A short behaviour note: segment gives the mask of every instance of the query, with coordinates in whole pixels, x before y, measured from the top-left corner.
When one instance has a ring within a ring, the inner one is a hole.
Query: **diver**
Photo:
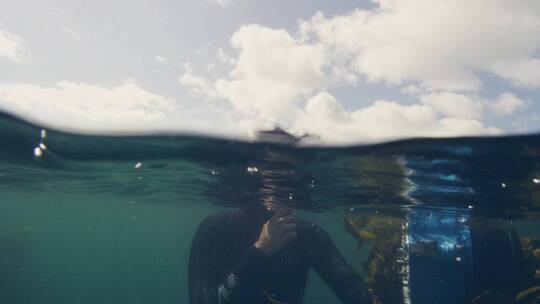
[[[346,262],[326,232],[313,223],[293,217],[290,209],[269,202],[262,204],[254,204],[243,209],[208,216],[201,223],[193,240],[189,264],[189,304],[223,304],[227,303],[272,304],[294,304],[302,302],[309,270],[314,269],[339,298],[344,303],[377,303],[376,299],[362,279]]]
[[[235,210],[208,216],[200,224],[192,242],[188,274],[189,304],[196,304],[269,304],[297,304],[302,302],[310,269],[315,270],[343,303],[377,303],[377,300],[362,278],[344,259],[326,232],[315,224],[292,216],[292,209],[278,200],[301,186],[288,174],[300,160],[264,146],[258,163],[261,183],[257,193],[263,196],[252,200],[257,202]],[[262,131],[257,134],[259,142],[295,145],[302,138],[297,138],[277,128],[269,131]],[[232,179],[223,179],[218,184],[234,183]],[[307,179],[300,176],[300,184]],[[299,198],[306,203],[310,200],[306,198]],[[257,158],[252,154],[249,158]]]

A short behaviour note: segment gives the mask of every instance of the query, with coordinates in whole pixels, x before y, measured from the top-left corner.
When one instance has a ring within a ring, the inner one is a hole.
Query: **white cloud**
[[[226,101],[246,125],[279,125],[298,134],[305,132],[323,137],[323,142],[344,143],[377,141],[402,137],[500,134],[502,130],[486,126],[483,120],[488,114],[511,115],[524,106],[523,100],[509,93],[504,93],[494,101],[480,96],[483,74],[493,73],[510,80],[515,85],[536,87],[537,71],[527,69],[536,65],[535,51],[540,48],[540,2],[528,0],[513,2],[498,0],[479,0],[472,3],[468,1],[377,0],[377,8],[370,10],[357,10],[350,13],[330,18],[318,13],[310,21],[301,21],[297,37],[282,29],[274,29],[258,25],[244,25],[232,35],[231,43],[236,55],[230,56],[219,48],[218,59],[230,71],[227,76],[217,76],[212,79],[194,74],[189,68],[179,79],[180,83],[194,92],[219,101]],[[361,81],[380,81],[403,87],[399,90],[415,103],[405,106],[397,101],[378,100],[368,106],[346,111],[343,105],[326,91],[334,87],[354,85]]]
[[[166,97],[148,92],[133,83],[125,83],[109,89],[100,86],[74,82],[62,81],[51,87],[44,87],[32,84],[20,84],[0,85],[0,107],[11,112],[36,121],[59,127],[87,131],[142,130],[149,126],[143,122],[155,121],[174,109],[174,101]]]
[[[294,113],[294,106],[304,97],[325,85],[325,75],[323,71],[324,53],[320,47],[301,43],[292,37],[284,30],[276,30],[256,25],[251,25],[242,27],[231,37],[231,45],[240,52],[234,60],[234,66],[229,78],[223,78],[216,81],[215,88],[219,96],[230,101],[235,108],[243,112],[258,116],[264,119],[278,122],[291,118]]]
[[[294,132],[298,134],[306,133],[319,135],[324,143],[340,143],[371,142],[408,137],[428,137],[499,134],[501,130],[486,127],[478,120],[467,118],[440,116],[434,108],[428,105],[417,104],[405,106],[393,101],[376,101],[372,105],[352,111],[346,111],[336,99],[325,91],[318,94],[309,100],[304,111],[293,127]]]
[[[168,59],[167,58],[160,55],[155,55],[154,60],[155,58],[156,62],[164,64],[168,62]]]
[[[252,124],[277,124],[298,134],[306,133],[321,136],[326,143],[344,143],[377,141],[402,137],[427,136],[446,136],[500,134],[500,129],[487,127],[481,120],[488,109],[501,114],[509,114],[514,110],[503,112],[501,100],[505,100],[504,105],[508,109],[511,102],[501,96],[498,101],[490,101],[475,94],[468,94],[449,91],[437,91],[433,83],[421,82],[403,87],[402,92],[418,99],[416,104],[406,106],[394,101],[377,101],[369,106],[349,111],[345,110],[341,103],[325,92],[327,88],[341,83],[352,84],[358,81],[343,62],[330,58],[338,53],[347,54],[343,49],[330,51],[317,42],[295,38],[284,30],[271,29],[257,25],[248,25],[240,28],[231,38],[231,46],[239,52],[233,59],[220,50],[221,62],[232,67],[228,77],[214,80],[193,74],[189,68],[179,79],[180,83],[194,92],[210,98],[227,100],[234,110]]]
[[[216,93],[212,83],[207,79],[201,76],[196,75],[192,73],[189,68],[183,75],[179,77],[178,81],[185,87],[189,88],[193,93],[209,97],[215,97]]]
[[[14,34],[4,31],[0,29],[0,56],[14,61],[19,62],[23,61],[29,54],[21,38]]]
[[[421,102],[432,107],[439,112],[452,117],[478,119],[482,118],[484,107],[484,102],[475,96],[470,96],[449,92],[442,92],[440,93],[436,93],[421,95],[420,98]]]
[[[518,97],[509,92],[505,92],[499,96],[497,100],[491,104],[493,111],[498,115],[509,115],[522,108],[525,107],[525,102]]]
[[[357,73],[365,76],[370,81],[383,81],[398,85],[408,81],[418,82],[428,87],[446,90],[478,90],[481,86],[480,72],[490,72],[494,70],[501,76],[521,84],[538,86],[538,68],[535,72],[523,62],[532,62],[538,66],[537,59],[533,57],[535,52],[540,46],[540,2],[533,0],[513,1],[497,0],[457,1],[435,0],[431,1],[417,0],[376,0],[378,7],[371,10],[358,10],[328,19],[321,13],[316,14],[312,19],[301,23],[300,30],[306,40],[323,45],[328,51],[335,63],[348,66]]]
[[[484,110],[491,106],[488,101],[474,95],[464,95],[446,92],[419,96],[419,101],[412,105],[406,106],[394,101],[379,100],[368,106],[349,111],[344,109],[341,103],[328,93],[323,91],[316,94],[310,98],[304,106],[299,103],[280,104],[280,111],[286,111],[289,115],[281,115],[277,124],[297,135],[310,134],[321,138],[320,143],[329,144],[349,144],[361,142],[377,142],[406,137],[428,137],[478,135],[491,135],[500,134],[502,130],[485,126],[480,119],[483,115]],[[276,120],[265,119],[255,111],[250,111],[234,103],[232,113],[236,112],[245,129],[254,130],[271,127],[272,123],[276,124]],[[181,83],[196,93],[211,97],[220,97],[209,79],[186,72],[180,79]],[[271,87],[278,92],[269,96],[275,99],[280,90],[275,84]],[[508,100],[502,94],[498,100]],[[221,80],[213,84],[218,88]],[[268,100],[263,95],[259,100]]]
[[[535,88],[540,87],[540,59],[534,58],[523,58],[519,59],[503,62],[505,61],[498,62],[493,64],[492,69],[496,74],[512,81],[515,85],[520,86]]]
[[[235,62],[236,61],[227,54],[225,52],[222,48],[219,48],[218,53],[218,57],[221,63],[228,64],[234,64]]]
[[[505,92],[500,95],[494,100],[486,99],[474,94],[461,94],[450,92],[440,92],[436,93],[422,94],[418,97],[422,103],[430,106],[439,113],[456,118],[462,118],[481,119],[488,110],[492,112],[496,115],[509,115],[513,114],[518,110],[525,107],[525,102],[520,98],[509,92]]]

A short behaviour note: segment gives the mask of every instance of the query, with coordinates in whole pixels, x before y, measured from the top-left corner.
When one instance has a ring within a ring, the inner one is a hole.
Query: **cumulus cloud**
[[[225,52],[222,48],[219,48],[218,51],[218,57],[221,63],[228,64],[233,64],[235,63],[234,59],[227,54]]]
[[[534,58],[521,58],[516,60],[506,61],[501,61],[493,64],[492,69],[496,74],[505,78],[511,80],[514,85],[519,86],[534,88],[540,87],[540,59]]]
[[[465,94],[449,92],[440,92],[436,93],[419,94],[419,98],[422,103],[430,106],[439,113],[446,115],[450,117],[463,118],[480,119],[484,116],[486,112],[493,113],[496,115],[509,115],[513,114],[518,110],[525,107],[525,102],[520,98],[509,92],[505,92],[499,95],[496,99],[492,100],[484,98],[475,94]]]
[[[540,2],[534,0],[512,1],[499,0],[457,1],[436,0],[432,1],[416,0],[375,0],[378,7],[372,10],[356,10],[350,13],[329,18],[320,13],[316,14],[311,20],[302,22],[300,28],[305,40],[323,45],[333,57],[336,62],[348,66],[357,73],[363,75],[370,81],[382,81],[398,85],[407,81],[418,82],[430,88],[446,90],[478,90],[482,84],[479,73],[484,72],[493,72],[518,84],[538,86],[539,79],[537,69],[533,72],[533,67],[527,64],[538,65],[538,59],[533,56],[540,45]]]
[[[26,48],[22,39],[16,35],[0,29],[0,56],[16,62],[21,62],[24,58],[28,56],[28,52]]]
[[[369,106],[352,111],[346,111],[336,99],[326,92],[321,92],[309,100],[301,116],[296,122],[292,130],[299,134],[306,133],[319,135],[324,142],[336,143],[371,142],[407,137],[431,137],[486,134],[494,135],[500,133],[499,129],[486,127],[478,120],[467,118],[440,116],[434,108],[424,104],[402,105],[394,101],[379,100]]]
[[[434,93],[422,95],[420,97],[421,102],[432,107],[434,109],[439,112],[452,117],[478,119],[482,118],[484,108],[484,104],[482,100],[478,100],[479,98],[475,96],[470,96],[449,92],[442,92],[440,93]]]
[[[513,94],[508,92],[505,92],[499,96],[497,100],[491,103],[491,107],[497,115],[509,115],[520,109],[525,107],[525,102],[521,99]]]
[[[324,23],[321,14],[301,26],[302,37],[294,37],[285,30],[273,29],[257,25],[242,26],[231,38],[231,45],[239,53],[233,58],[220,51],[221,62],[232,67],[228,77],[213,80],[194,74],[190,69],[179,78],[180,83],[195,93],[228,101],[236,111],[256,122],[272,123],[286,128],[299,135],[307,133],[319,136],[327,143],[371,142],[402,137],[427,136],[444,136],[500,134],[502,130],[485,126],[482,119],[487,109],[499,114],[511,114],[522,105],[519,98],[507,92],[493,102],[475,94],[459,92],[460,90],[477,88],[479,81],[471,69],[459,68],[469,74],[469,79],[460,72],[447,79],[445,63],[431,65],[434,61],[430,58],[423,68],[439,73],[437,69],[444,67],[439,78],[428,73],[417,79],[417,85],[407,85],[401,91],[418,99],[413,105],[402,105],[396,101],[378,100],[369,106],[348,111],[325,90],[337,83],[354,84],[357,80],[355,73],[360,73],[354,59],[349,65],[343,60],[351,52],[360,57],[362,52],[354,45],[329,48],[319,31],[317,41],[307,39],[306,33],[314,31],[313,23]],[[355,31],[355,27],[348,23],[350,16],[346,16],[336,22],[342,27]],[[393,79],[398,83],[409,78],[405,70],[398,70],[399,78]],[[380,12],[374,12],[370,15],[358,10],[356,13],[371,18]],[[464,80],[473,86],[453,85]],[[351,43],[349,36],[345,35],[342,43]],[[440,91],[440,88],[456,89],[458,92],[452,90]],[[387,81],[394,82],[389,77]]]
[[[325,75],[323,71],[324,58],[325,54],[321,48],[315,45],[305,44],[295,40],[286,30],[277,30],[255,25],[248,25],[240,28],[231,38],[231,45],[238,50],[238,56],[234,60],[234,65],[229,78],[218,79],[215,83],[215,88],[218,95],[230,101],[235,108],[243,112],[258,116],[262,119],[271,120],[279,122],[291,118],[294,113],[290,110],[304,97],[325,86]]]
[[[325,142],[340,143],[375,141],[402,137],[500,134],[502,130],[484,125],[484,119],[493,115],[511,115],[525,106],[523,100],[507,91],[494,100],[481,97],[484,75],[496,75],[509,80],[509,84],[534,88],[540,86],[539,60],[535,55],[540,46],[540,2],[529,0],[514,2],[499,0],[458,1],[388,0],[375,0],[376,8],[368,10],[356,10],[342,15],[327,17],[318,12],[311,20],[301,21],[296,36],[283,29],[274,29],[255,24],[242,26],[232,36],[230,42],[235,54],[229,55],[219,48],[218,59],[229,73],[212,79],[194,74],[190,69],[179,78],[180,83],[195,93],[227,103],[237,113],[251,123],[281,126],[298,134],[308,133],[320,136]],[[328,92],[339,86],[353,86],[362,81],[380,82],[399,87],[408,100],[407,106],[396,100],[357,100],[371,105],[348,110]]]
[[[112,88],[108,88],[82,83],[63,81],[51,87],[45,87],[32,84],[20,84],[0,85],[0,106],[4,109],[27,118],[48,124],[79,130],[90,131],[104,131],[133,129],[140,130],[139,123],[146,121],[154,121],[162,117],[174,108],[174,101],[166,97],[148,92],[133,83],[128,82]]]
[[[204,77],[196,75],[190,70],[187,70],[183,75],[178,78],[178,80],[183,86],[188,88],[192,93],[204,96],[210,97],[214,97],[217,95],[214,88],[214,84],[209,80]]]

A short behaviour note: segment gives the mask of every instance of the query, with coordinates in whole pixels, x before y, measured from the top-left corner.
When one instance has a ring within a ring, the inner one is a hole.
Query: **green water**
[[[204,202],[195,202],[187,198],[171,204],[160,204],[148,199],[143,200],[103,194],[69,194],[44,191],[40,192],[3,192],[0,207],[0,267],[4,270],[0,276],[0,293],[3,303],[187,303],[187,265],[191,240],[200,221],[206,216],[224,210]],[[348,254],[350,262],[359,265],[360,259],[351,236],[343,232],[340,214],[318,214],[299,211],[298,216],[309,218],[326,229],[342,252]],[[306,303],[338,303],[337,299],[316,274],[311,273],[306,292]]]
[[[393,272],[384,279],[404,285],[410,284],[411,304],[447,303],[487,303],[473,300],[487,289],[498,293],[498,299],[488,303],[514,303],[514,298],[523,289],[540,285],[540,276],[535,276],[536,269],[540,270],[540,259],[536,261],[532,252],[540,247],[540,136],[488,138],[419,139],[368,146],[333,148],[307,148],[179,135],[143,136],[85,136],[48,130],[45,137],[40,127],[0,113],[0,303],[188,303],[187,268],[191,242],[198,225],[206,216],[268,200],[294,208],[296,216],[311,221],[326,230],[347,262],[366,280],[380,269],[365,261],[376,261],[377,244],[385,243],[384,234],[392,229],[391,221],[400,222],[401,236],[409,242],[381,248]],[[427,266],[410,253],[410,273],[405,277],[394,265],[399,249],[407,250],[423,242],[436,242],[437,253]],[[338,299],[317,274],[311,270],[303,303],[339,303]],[[363,240],[343,222],[348,217],[357,221],[354,228],[383,233],[368,241]],[[516,250],[514,257],[503,256],[484,265],[482,261],[499,255],[510,247]],[[501,231],[503,236],[483,248],[484,236]],[[390,290],[373,283],[380,298],[391,299]],[[503,267],[509,263],[523,263],[518,272]],[[505,235],[513,236],[514,243],[504,243]],[[407,301],[387,300],[383,303],[403,303]],[[455,280],[449,273],[468,281]]]

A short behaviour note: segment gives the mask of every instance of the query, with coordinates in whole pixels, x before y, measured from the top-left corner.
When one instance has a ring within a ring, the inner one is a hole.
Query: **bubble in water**
[[[141,162],[137,162],[134,167],[136,170],[141,170],[143,166],[143,163]]]
[[[46,149],[47,151],[47,147],[44,143],[40,143],[39,146],[41,149],[45,151]]]
[[[533,178],[533,182],[536,184],[540,184],[540,178]]]
[[[258,172],[258,168],[256,167],[247,167],[247,172],[253,174]]]
[[[34,155],[37,157],[41,157],[43,154],[43,152],[41,148],[40,147],[36,147],[34,150]]]
[[[210,173],[212,175],[219,175],[220,174],[219,171],[213,170],[211,170]]]
[[[40,133],[40,135],[41,139],[45,139],[47,136],[47,131],[44,129],[42,129]]]
[[[504,183],[501,183],[501,187],[504,188],[508,187],[507,186],[506,183],[502,182]]]

